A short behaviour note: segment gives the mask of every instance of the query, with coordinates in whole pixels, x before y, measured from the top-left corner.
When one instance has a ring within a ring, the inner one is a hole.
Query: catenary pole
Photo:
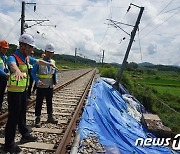
[[[21,36],[24,32],[25,18],[25,1],[22,1],[22,5],[21,18]]]
[[[122,64],[122,65],[120,69],[118,74],[117,79],[114,85],[116,88],[119,87],[119,83],[121,78],[123,74],[123,72],[126,66],[127,60],[132,44],[134,40],[134,38],[136,34],[136,32],[138,28],[138,26],[140,22],[144,9],[144,7],[140,7],[140,11],[134,27],[131,33],[131,37],[127,48]],[[132,3],[131,5],[133,5]]]

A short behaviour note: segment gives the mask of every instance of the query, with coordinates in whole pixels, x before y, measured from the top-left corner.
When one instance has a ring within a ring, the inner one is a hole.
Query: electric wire
[[[138,29],[138,39],[139,47],[141,58],[141,62],[144,62],[142,61],[142,57],[141,44],[139,32],[139,27]]]
[[[117,31],[119,30],[116,28],[115,32],[113,33],[113,35],[112,35],[111,39],[108,40],[108,43],[105,44],[108,46],[113,41],[113,38],[115,37],[115,35],[117,35]],[[123,16],[120,21],[123,22],[124,18],[125,18],[128,12],[127,10]],[[120,46],[124,45],[124,43],[122,43],[122,41],[121,41]],[[108,50],[109,50],[109,47]],[[124,41],[123,42],[124,42]]]
[[[171,0],[158,14],[149,22],[140,30],[142,31],[147,28],[150,23],[152,23],[163,11],[175,0]]]
[[[16,27],[20,20],[19,18],[18,20],[15,24],[11,21],[3,17],[0,18],[3,19],[7,21],[9,21],[7,22],[13,24],[13,26],[5,37],[6,40],[12,32]],[[18,2],[12,1],[16,3]],[[10,6],[11,7],[13,4]]]
[[[41,3],[36,3],[39,5],[54,5],[60,7],[95,7],[96,8],[97,7],[108,8],[108,6],[98,6],[92,5],[94,6],[90,5],[74,5],[72,4],[73,5],[69,4],[70,5],[66,4],[62,5],[63,4],[54,4],[56,3],[52,4],[53,3],[50,4],[46,3],[48,4],[43,3],[45,4]],[[115,8],[119,9],[120,8],[125,8],[127,7],[115,6],[111,7],[111,6],[109,7],[114,9]],[[113,0],[111,0],[111,1],[112,1]]]
[[[14,2],[19,6],[21,7],[21,3],[20,5],[16,0],[11,0]]]
[[[111,21],[108,21],[108,25],[106,30],[102,38],[102,40],[100,44],[100,48],[101,47],[105,38],[110,27],[109,26],[109,22]],[[112,19],[112,10],[113,0],[111,0],[110,7],[109,18]]]
[[[171,12],[180,8],[180,6],[175,8],[174,8],[170,10],[168,10],[165,12],[163,14]],[[141,21],[145,21],[153,18],[157,16],[151,16],[153,17],[146,18],[141,20]]]
[[[20,19],[19,19],[12,28],[9,32],[5,38],[6,39],[7,39],[14,29],[17,25],[19,23]]]
[[[0,18],[6,21],[8,21],[9,24],[10,22],[13,26],[15,24],[11,21],[1,16]]]
[[[69,46],[71,46],[70,42],[67,40],[65,41],[59,34],[59,32],[57,33],[54,28],[53,30],[49,28],[47,28],[45,27],[47,33],[49,30],[50,30],[57,35],[58,38],[65,43],[61,45],[64,45],[65,45],[66,49],[67,48],[69,48],[70,50],[72,49],[66,46],[66,45],[64,44],[67,44]],[[48,20],[47,17],[46,17],[41,13],[37,14],[39,13],[35,12],[38,17],[42,19],[44,19],[38,14],[41,14],[44,18]],[[53,24],[54,26],[56,24],[52,23],[52,22],[53,21],[49,20],[49,22]],[[62,34],[61,35],[64,37]]]
[[[174,16],[179,13],[180,13],[180,10],[174,13],[174,14],[169,17],[164,21],[153,29],[149,32],[143,36],[141,37],[144,38],[148,36],[148,35],[158,28],[162,25],[169,20]]]
[[[45,26],[46,32],[50,30],[57,35],[58,38],[62,41],[69,46],[71,46],[70,42],[67,40],[66,41],[59,35],[59,31],[58,33],[54,30],[56,29],[46,28]],[[46,19],[48,18],[43,15],[42,14],[40,15],[44,16],[45,20]],[[36,12],[36,13],[41,19],[41,16]],[[51,20],[48,21],[51,22],[54,26],[54,22],[53,24]],[[65,44],[66,48],[69,48],[70,50],[70,47],[67,47]],[[61,35],[64,37],[62,34]],[[63,43],[63,45],[64,45],[64,44]]]
[[[57,32],[54,32],[58,38],[60,38],[66,45],[67,43],[63,38],[62,40],[62,36],[61,38]],[[33,15],[29,7],[26,8],[28,9],[27,12],[33,16],[34,17],[35,17],[34,14]],[[21,4],[17,3],[16,0],[14,1],[17,5],[21,6]],[[39,15],[35,12],[37,16],[39,16],[41,19],[40,15]],[[47,32],[49,29],[45,28]],[[63,42],[62,44],[64,45]],[[47,18],[46,17],[46,19],[47,19]],[[43,38],[44,38],[44,37],[43,36]]]
[[[109,26],[109,22],[111,21],[108,21],[108,25],[106,30],[102,38],[102,40],[98,49],[98,51],[99,49],[101,53],[100,47],[101,48],[106,36],[107,36],[108,31],[110,27]],[[110,6],[109,17],[111,20],[112,18],[112,12],[113,0],[111,0]],[[100,56],[100,58],[101,58],[101,57]]]

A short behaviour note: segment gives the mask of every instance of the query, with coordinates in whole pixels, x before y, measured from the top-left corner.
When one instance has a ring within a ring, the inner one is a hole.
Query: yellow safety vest
[[[4,67],[2,68],[4,69],[8,69],[6,62],[5,64],[2,58],[0,56],[0,66]],[[4,57],[7,59],[7,56]]]
[[[47,66],[45,66],[39,65],[39,69],[36,75],[37,75],[37,77],[45,84],[37,87],[42,88],[46,88],[51,87],[52,89],[53,85],[53,74],[55,73],[55,69],[51,67],[50,68],[49,72]],[[55,61],[51,59],[50,63],[54,64],[55,66]]]
[[[28,69],[32,69],[33,68],[33,64],[32,66],[29,62],[28,65]]]
[[[26,89],[27,91],[27,89],[29,85],[29,81],[28,68],[28,64],[29,60],[27,57],[27,63],[24,63],[23,61],[18,55],[14,54],[13,55],[16,59],[17,65],[20,70],[24,75],[24,79],[22,79],[18,81],[16,80],[15,75],[15,74],[11,72],[10,75],[8,82],[7,88],[8,86],[8,91],[13,92],[24,92]]]
[[[44,75],[44,72],[41,72],[37,74],[37,77],[41,79],[48,79],[52,78],[53,75],[50,73],[55,73],[53,72],[49,72],[50,74],[45,74],[47,73],[46,70]],[[52,59],[51,58],[51,63],[55,65],[55,61]],[[46,67],[46,66],[45,65],[45,67]],[[41,73],[43,74],[40,74]]]

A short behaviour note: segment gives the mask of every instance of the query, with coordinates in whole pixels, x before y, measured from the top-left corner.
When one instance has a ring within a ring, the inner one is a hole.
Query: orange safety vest
[[[24,75],[24,79],[22,79],[18,81],[16,80],[15,75],[15,74],[11,72],[10,75],[8,82],[7,88],[8,86],[8,91],[13,92],[23,92],[28,89],[29,84],[29,80],[28,69],[29,57],[26,58],[26,63],[24,63],[22,59],[16,54],[13,54],[14,58],[15,57],[17,64],[17,65],[20,70]]]

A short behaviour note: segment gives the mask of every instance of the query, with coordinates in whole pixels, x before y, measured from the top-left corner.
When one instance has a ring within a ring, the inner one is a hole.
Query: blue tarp
[[[78,131],[80,132],[81,140],[88,136],[92,136],[97,137],[99,141],[106,149],[106,153],[113,154],[124,153],[122,154],[136,153],[140,154],[144,153],[150,154],[148,153],[155,154],[168,154],[172,153],[171,149],[165,147],[151,146],[142,147],[140,146],[135,146],[135,142],[137,138],[141,137],[142,138],[147,138],[147,134],[151,134],[143,127],[144,126],[126,112],[127,108],[125,101],[122,98],[121,94],[117,91],[110,85],[99,78],[97,82],[94,84],[90,94],[88,98],[88,102],[84,109],[83,113],[82,118],[78,127]]]

